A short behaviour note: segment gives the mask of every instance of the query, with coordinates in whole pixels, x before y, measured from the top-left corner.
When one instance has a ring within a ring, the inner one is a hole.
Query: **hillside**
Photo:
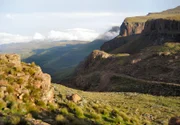
[[[162,19],[162,15],[158,18],[158,17],[145,22],[144,27],[140,33],[135,32],[126,36],[122,36],[120,35],[115,38],[114,39],[104,43],[101,47],[101,51],[97,50],[92,52],[76,69],[76,74],[72,81],[66,85],[72,87],[79,88],[90,91],[107,91],[130,92],[134,92],[147,93],[155,95],[165,95],[163,96],[174,95],[179,96],[180,94],[179,88],[180,80],[179,74],[180,68],[179,64],[180,60],[179,55],[180,57],[180,21],[170,18]],[[163,12],[157,14],[165,14],[169,11]],[[179,13],[174,13],[173,15],[179,16]],[[179,10],[178,7],[173,10]],[[124,22],[120,25],[123,26]],[[136,16],[131,18],[137,18]],[[170,15],[173,11],[171,10]]]

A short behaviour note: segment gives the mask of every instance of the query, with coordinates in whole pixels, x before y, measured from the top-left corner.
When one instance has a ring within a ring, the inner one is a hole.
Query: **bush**
[[[6,124],[11,125],[16,125],[20,123],[21,119],[19,116],[10,116],[8,119]]]
[[[119,112],[119,114],[123,119],[125,121],[129,121],[131,119],[123,112]]]
[[[69,113],[67,109],[68,108],[63,108],[59,111],[63,114],[66,115]]]
[[[78,107],[75,107],[75,110],[74,108],[76,116],[79,118],[83,118],[84,116],[82,109]]]
[[[8,86],[7,89],[8,94],[9,93],[13,93],[14,92],[14,88],[12,86]]]
[[[0,110],[1,110],[6,107],[6,103],[1,99],[0,100]]]
[[[35,104],[42,107],[45,107],[46,105],[43,101],[39,100],[37,100],[36,99]]]
[[[19,78],[17,81],[18,84],[23,84],[24,83],[24,79],[23,78]]]
[[[101,119],[101,115],[96,113],[97,112],[91,112],[90,114],[91,118],[92,118],[96,120],[100,120]]]
[[[55,119],[58,125],[59,124],[63,124],[61,125],[66,124],[68,123],[68,120],[62,115],[57,115]]]

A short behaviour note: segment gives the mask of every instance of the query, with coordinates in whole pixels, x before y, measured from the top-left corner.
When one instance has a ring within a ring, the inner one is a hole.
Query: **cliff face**
[[[146,34],[154,32],[161,34],[163,33],[166,34],[179,34],[180,32],[180,21],[176,20],[166,19],[156,19],[154,20],[150,20],[145,23],[145,27],[143,31],[143,33],[147,33]]]
[[[145,25],[145,22],[133,22],[131,23],[125,20],[122,24],[120,28],[120,35],[123,36],[127,36],[136,34],[140,34],[143,30]]]
[[[165,43],[166,42],[172,41],[175,42],[179,42],[180,40],[180,21],[175,19],[168,18],[166,19],[156,19],[148,20],[144,25],[144,27],[140,34],[136,34],[128,36],[123,36],[125,37],[119,36],[117,37],[112,40],[109,41],[104,43],[101,47],[101,50],[106,51],[104,52],[121,53],[133,53],[140,52],[140,50],[146,47],[156,45],[161,45]]]
[[[54,93],[53,89],[51,85],[51,79],[50,75],[43,73],[40,67],[35,65],[34,63],[30,64],[22,63],[19,56],[15,54],[0,54],[0,96],[2,100],[0,101],[3,101],[8,104],[8,101],[11,101],[16,100],[16,103],[20,105],[21,104],[27,102],[37,105],[44,103],[44,104],[51,103],[54,101]],[[10,100],[7,99],[10,95],[12,99]]]
[[[101,46],[101,50],[108,52],[112,51],[122,46],[128,42],[131,42],[135,40],[140,37],[135,37],[138,35],[142,35],[142,32],[147,35],[147,34],[151,34],[155,32],[156,32],[156,35],[154,36],[148,36],[154,39],[153,40],[157,41],[160,39],[156,39],[157,37],[161,39],[160,37],[162,37],[162,39],[166,39],[163,37],[168,37],[167,41],[168,40],[180,39],[179,38],[178,33],[180,30],[179,31],[180,12],[180,8],[178,5],[178,7],[157,13],[149,13],[149,14],[145,16],[141,16],[131,17],[126,18],[120,27],[120,31],[119,36],[118,36],[112,40],[106,42]],[[135,38],[129,40],[129,39],[127,38],[131,36]],[[146,38],[142,38],[143,40],[149,38],[148,37]],[[158,37],[157,35],[158,33]]]

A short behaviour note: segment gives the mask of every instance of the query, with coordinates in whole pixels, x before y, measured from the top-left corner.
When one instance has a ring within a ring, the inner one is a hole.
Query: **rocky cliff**
[[[120,28],[120,36],[127,36],[136,34],[140,34],[143,30],[145,25],[145,22],[128,22],[128,19],[125,19]]]
[[[149,14],[145,16],[141,16],[131,17],[126,18],[120,27],[120,31],[119,36],[118,36],[112,40],[109,41],[104,43],[101,47],[101,50],[108,52],[112,51],[121,46],[122,46],[128,42],[131,42],[137,39],[139,39],[139,37],[142,33],[142,32],[147,34],[147,32],[152,34],[152,33],[157,31],[159,35],[160,33],[162,36],[163,34],[162,39],[165,39],[164,36],[169,38],[166,40],[174,40],[174,37],[178,37],[179,28],[180,14],[180,8],[178,5],[178,7],[158,13],[149,13]],[[160,38],[159,36],[157,37],[157,33],[153,38],[156,42],[156,38]],[[130,35],[132,38],[133,39],[129,39]],[[141,39],[147,39],[145,38],[140,38]],[[153,36],[148,36],[151,37]]]
[[[145,23],[145,27],[143,31],[143,33],[147,33],[146,34],[154,32],[161,34],[179,34],[180,32],[180,21],[175,19],[170,19],[172,18],[168,19],[169,18],[165,19],[155,19],[149,20]]]
[[[51,79],[50,75],[43,73],[40,67],[35,65],[34,63],[30,64],[27,64],[20,61],[20,57],[18,55],[14,54],[0,54],[0,98],[1,96],[0,102],[2,105],[1,104],[0,108],[6,110],[10,109],[15,111],[17,110],[18,111],[23,106],[22,112],[27,112],[34,109],[30,109],[35,106],[45,105],[54,101],[54,93],[53,89],[51,85]],[[32,107],[30,108],[29,109],[30,104]],[[7,106],[10,105],[12,106]]]
[[[127,36],[136,34],[140,34],[144,29],[146,22],[147,21],[153,19],[160,19],[158,18],[164,19],[174,17],[172,18],[177,18],[180,14],[180,6],[178,6],[178,7],[164,11],[163,11],[159,13],[150,13],[145,16],[143,16],[129,17],[125,19],[120,28],[120,35],[123,36]],[[171,25],[167,25],[170,26],[171,28]]]

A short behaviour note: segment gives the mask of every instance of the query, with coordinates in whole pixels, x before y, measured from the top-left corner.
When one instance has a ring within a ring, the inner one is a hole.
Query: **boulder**
[[[81,97],[77,94],[73,94],[71,97],[72,101],[76,103],[80,101],[81,99]]]

